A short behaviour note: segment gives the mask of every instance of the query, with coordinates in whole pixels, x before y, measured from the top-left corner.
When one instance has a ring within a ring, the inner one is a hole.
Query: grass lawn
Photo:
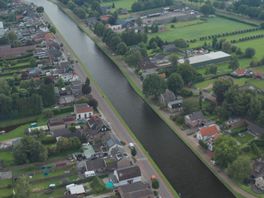
[[[23,137],[24,136],[25,128],[26,130],[29,126],[29,124],[24,124],[26,125],[23,125],[9,132],[2,135],[0,135],[0,142],[19,137]]]
[[[214,34],[224,32],[228,32],[243,29],[251,28],[252,26],[242,23],[234,21],[219,17],[213,17],[215,18],[210,18],[205,22],[200,21],[202,20],[198,20],[187,22],[179,22],[174,24],[176,28],[171,28],[171,24],[169,24],[165,25],[166,29],[166,31],[157,33],[150,34],[150,37],[157,36],[159,36],[163,39],[169,41],[173,41],[173,40],[181,38],[186,39],[191,39],[198,38],[202,36]]]
[[[0,159],[3,160],[5,165],[8,166],[13,165],[14,161],[13,155],[11,151],[0,151]]]
[[[244,184],[239,184],[240,188],[253,195],[258,198],[264,198],[264,194],[258,194],[252,191],[250,186],[242,185]]]
[[[8,197],[12,195],[12,189],[10,188],[2,188],[4,189],[0,189],[0,197]]]
[[[64,195],[65,189],[66,191],[65,187],[60,187],[62,188],[56,188],[54,191],[47,193],[42,192],[44,193],[34,193],[34,197],[39,198],[52,198],[50,197],[55,198],[60,198]]]
[[[238,135],[234,136],[235,139],[242,144],[246,144],[250,142],[250,141],[254,139],[254,136],[246,132],[241,134],[243,134],[243,137],[242,137]]]
[[[235,44],[238,46],[243,50],[244,50],[249,47],[253,48],[257,51],[256,52],[255,58],[260,59],[264,56],[264,38],[260,39],[258,39],[242,42]]]
[[[131,10],[131,7],[133,3],[137,1],[138,0],[111,0],[113,1],[103,2],[100,4],[103,6],[112,6],[114,2],[115,6],[115,9],[124,8],[129,9],[127,10]]]

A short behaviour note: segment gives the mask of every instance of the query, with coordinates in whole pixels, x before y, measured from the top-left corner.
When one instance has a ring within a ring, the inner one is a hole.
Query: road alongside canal
[[[96,81],[110,100],[113,105],[142,144],[167,178],[177,192],[181,193],[182,197],[212,198],[228,198],[233,196],[226,188],[207,168],[192,152],[139,96],[134,91],[130,86],[125,78],[113,63],[99,50],[91,39],[77,27],[75,23],[68,17],[53,3],[43,0],[30,0],[40,5],[44,6],[46,12],[58,30],[80,59],[86,65]]]

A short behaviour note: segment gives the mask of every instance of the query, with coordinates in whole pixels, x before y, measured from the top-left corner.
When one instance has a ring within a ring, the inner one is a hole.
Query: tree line
[[[11,80],[13,79],[8,80],[0,79],[0,119],[6,119],[10,118],[36,115],[41,114],[43,107],[48,107],[54,105],[56,101],[54,90],[54,85],[52,80],[48,79],[38,81],[28,80],[20,81]]]
[[[150,9],[162,7],[167,6],[169,6],[173,4],[173,0],[137,0],[136,2],[132,4],[131,8],[133,12],[134,12]]]

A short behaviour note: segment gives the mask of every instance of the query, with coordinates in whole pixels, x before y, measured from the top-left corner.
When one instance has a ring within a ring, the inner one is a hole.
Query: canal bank
[[[201,162],[186,146],[164,122],[157,115],[134,91],[120,72],[115,65],[110,62],[108,58],[104,56],[91,40],[77,27],[75,23],[59,10],[55,5],[42,0],[38,0],[37,3],[42,3],[55,25],[61,32],[68,43],[84,63],[100,86],[107,95],[114,106],[142,144],[156,163],[157,163],[164,174],[176,190],[182,194],[182,197],[233,197],[232,195]]]

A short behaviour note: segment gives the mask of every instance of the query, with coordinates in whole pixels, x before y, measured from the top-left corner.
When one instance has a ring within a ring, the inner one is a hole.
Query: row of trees
[[[230,42],[233,43],[242,42],[251,40],[256,39],[264,38],[264,34],[259,34],[257,35],[252,35],[236,39],[231,40]]]
[[[257,31],[263,28],[259,27],[254,27],[256,28],[251,28],[240,30],[238,30],[230,32],[225,32],[211,35],[203,36],[199,38],[200,41],[209,40],[214,38],[227,37],[225,36],[236,35],[245,33]]]
[[[114,32],[109,28],[106,28],[104,24],[102,23],[97,23],[94,28],[94,33],[98,36],[102,38],[103,42],[104,42],[116,53],[121,55],[125,55],[128,51],[128,46],[136,45],[140,43],[146,43],[147,41],[147,35],[144,33],[138,32],[140,33],[136,33],[133,31],[129,31],[129,30],[122,32],[122,34],[121,35]]]
[[[173,0],[137,0],[136,2],[132,4],[131,8],[133,12],[137,12],[138,11],[150,9],[162,7],[171,5],[173,4]]]

